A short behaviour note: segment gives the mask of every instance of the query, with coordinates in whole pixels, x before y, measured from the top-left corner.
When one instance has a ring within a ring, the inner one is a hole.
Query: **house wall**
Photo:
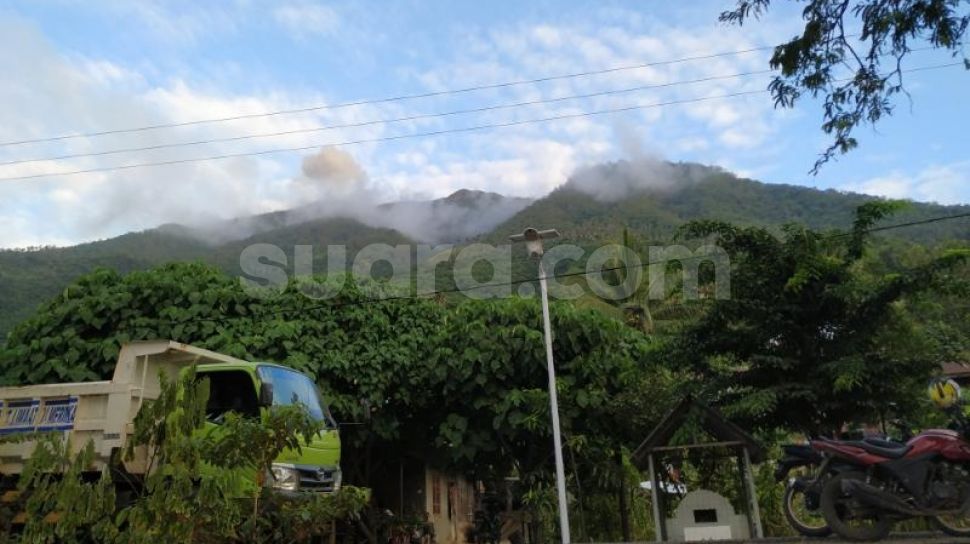
[[[463,544],[467,541],[466,536],[468,529],[472,526],[475,504],[475,489],[473,484],[460,476],[450,475],[444,472],[429,468],[425,472],[425,488],[426,510],[435,530],[435,541],[439,544]]]
[[[374,469],[368,481],[364,484],[371,489],[374,503],[381,510],[389,510],[397,516],[411,517],[418,516],[425,511],[425,466],[423,461],[411,458],[387,460]]]

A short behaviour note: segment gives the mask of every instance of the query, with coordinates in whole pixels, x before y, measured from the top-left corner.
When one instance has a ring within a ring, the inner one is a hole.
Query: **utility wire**
[[[673,87],[677,86],[766,74],[773,70],[761,70],[708,77],[690,80],[682,80],[660,84],[653,84],[574,95],[570,95],[512,103],[501,104],[442,112],[417,114],[398,118],[380,119],[343,124],[308,127],[275,132],[216,138],[184,142],[158,144],[141,147],[133,147],[102,151],[23,159],[0,162],[1,166],[99,156],[210,144],[324,131],[411,121],[515,108],[574,100],[630,93],[644,90]]]
[[[393,123],[513,108],[572,100],[629,93],[638,91],[729,79],[770,73],[774,70],[762,70],[715,76],[657,84],[644,85],[577,95],[572,95],[514,103],[510,103],[436,113],[417,114],[400,118],[382,119],[335,125],[318,126],[274,132],[182,142],[168,143],[120,149],[24,159],[0,162],[0,166],[88,157],[113,155],[124,153],[146,151],[254,139],[349,128],[355,128],[384,123]],[[916,48],[912,52],[921,51],[930,48]]]
[[[868,233],[877,232],[918,225],[928,224],[948,220],[970,217],[970,212],[966,213],[958,214],[947,216],[943,216],[922,220],[879,227],[875,227],[862,231]],[[853,232],[845,232],[832,236],[832,238],[851,236]]]
[[[502,282],[487,283],[469,287],[438,290],[417,295],[404,295],[392,296],[318,305],[295,309],[240,316],[216,318],[191,318],[183,320],[168,320],[169,323],[180,324],[195,322],[221,322],[230,319],[272,317],[324,309],[336,309],[348,306],[359,306],[397,301],[418,299],[477,290],[514,286],[539,281],[539,277]],[[695,255],[682,258],[674,258],[652,261],[633,266],[628,265],[609,267],[591,271],[586,270],[554,274],[546,274],[545,279],[558,279],[585,276],[596,273],[633,270],[674,261],[684,262],[696,260],[709,260],[717,258],[717,255]],[[867,233],[878,232],[970,217],[970,212],[945,216],[941,216],[920,220],[866,229],[861,232]],[[852,232],[843,232],[821,237],[825,239],[834,239],[855,234]]]
[[[497,128],[502,128],[630,111],[685,104],[767,93],[767,90],[753,90],[732,93],[646,104],[642,104],[592,111],[557,115],[548,117],[455,128],[426,132],[379,137],[339,142],[327,142],[305,146],[278,148],[255,151],[231,153],[201,157],[170,160],[93,168],[63,172],[54,172],[15,176],[0,177],[0,181],[16,181],[50,177],[64,177],[92,173],[192,163],[243,157],[258,156],[297,151],[307,151],[326,146],[344,146],[436,136],[455,133],[464,133]],[[904,70],[905,73],[933,70],[959,66],[964,66],[962,62],[949,63]]]
[[[681,63],[743,54],[774,49],[775,45],[738,50],[630,65],[530,79],[510,81],[446,90],[361,100],[330,105],[318,105],[306,107],[205,119],[174,123],[167,123],[129,128],[70,134],[12,141],[0,142],[0,147],[100,136],[112,134],[130,133],[211,123],[217,123],[238,120],[344,108],[363,105],[386,103],[503,88],[599,75]]]
[[[58,173],[54,172],[17,176],[0,177],[0,181],[12,181],[51,177],[64,177],[92,173],[191,163],[242,157],[267,155],[288,152],[313,150],[326,146],[346,146],[436,136],[446,134],[461,133],[539,123],[659,107],[766,93],[766,90],[756,90],[704,97],[630,106],[593,111],[557,115],[548,117],[437,130],[433,131],[362,139],[339,142],[327,142],[305,146],[278,148],[255,151],[231,153],[202,157],[179,159],[84,169]]]

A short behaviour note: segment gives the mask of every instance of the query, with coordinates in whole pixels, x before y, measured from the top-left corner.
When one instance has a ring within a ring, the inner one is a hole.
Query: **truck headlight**
[[[271,466],[270,473],[270,486],[273,488],[288,491],[295,491],[299,490],[300,484],[300,474],[294,467],[275,463]]]
[[[342,470],[338,469],[334,471],[333,478],[333,491],[335,492],[340,490],[342,483]]]

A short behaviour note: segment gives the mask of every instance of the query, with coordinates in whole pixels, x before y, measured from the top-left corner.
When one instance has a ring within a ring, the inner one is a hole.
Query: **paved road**
[[[945,535],[941,533],[906,533],[902,534],[893,534],[888,538],[879,542],[885,544],[952,544],[964,542],[970,543],[970,539],[962,539]],[[775,538],[753,541],[729,541],[733,543],[750,542],[780,544],[804,543],[823,544],[840,544],[848,542],[833,536],[828,538],[821,539],[817,538],[799,538],[795,537]]]
[[[947,536],[941,533],[906,533],[902,534],[894,534],[878,543],[885,544],[949,544],[970,543],[970,539],[963,539]],[[826,538],[803,538],[795,537],[771,538],[760,540],[746,540],[718,541],[718,544],[743,544],[751,543],[760,544],[764,543],[777,544],[841,544],[849,542],[833,537]],[[645,541],[645,543],[629,543],[632,544],[652,544]]]

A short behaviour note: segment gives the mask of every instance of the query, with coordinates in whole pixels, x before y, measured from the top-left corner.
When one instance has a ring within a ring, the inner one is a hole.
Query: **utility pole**
[[[537,259],[542,308],[549,391],[557,482],[557,491],[561,537],[563,544],[571,544],[563,457],[555,373],[552,345],[552,337],[548,303],[548,294],[546,276],[542,260],[543,250],[543,240],[558,238],[560,234],[554,229],[539,231],[533,228],[527,228],[523,233],[510,236],[512,242],[525,242],[530,256]]]

